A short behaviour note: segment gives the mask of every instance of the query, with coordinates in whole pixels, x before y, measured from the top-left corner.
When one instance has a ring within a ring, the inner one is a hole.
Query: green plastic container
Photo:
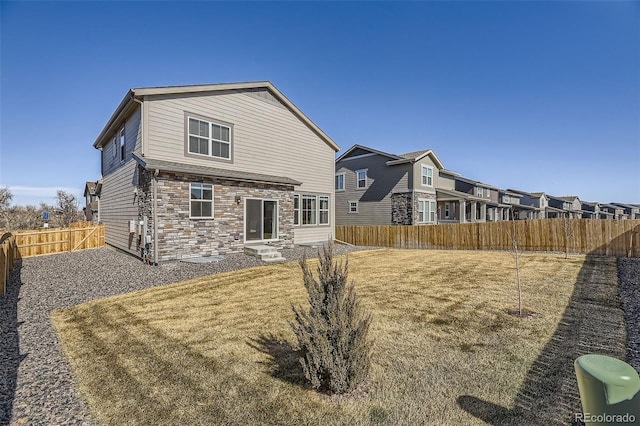
[[[589,354],[578,357],[574,364],[583,411],[582,419],[586,425],[629,425],[640,424],[640,378],[636,370],[628,364],[620,360],[603,355]]]

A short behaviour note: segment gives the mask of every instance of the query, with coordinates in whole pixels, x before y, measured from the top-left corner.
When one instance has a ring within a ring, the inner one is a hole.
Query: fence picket
[[[405,248],[426,248],[480,250],[507,250],[512,247],[508,235],[512,222],[445,224],[422,226],[399,225],[393,226],[336,226],[336,238],[354,245]],[[569,252],[585,254],[599,254],[623,257],[640,257],[640,220],[623,220],[619,221],[590,219],[573,219],[567,224],[568,246]],[[516,220],[519,247],[523,250],[561,252],[565,252],[565,225],[562,219]]]

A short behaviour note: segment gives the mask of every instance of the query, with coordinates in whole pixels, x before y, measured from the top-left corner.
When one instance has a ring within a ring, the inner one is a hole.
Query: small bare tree
[[[508,237],[510,246],[510,250],[515,260],[516,278],[518,298],[518,315],[522,317],[522,297],[520,276],[519,269],[519,253],[518,240],[517,225],[515,219],[515,215],[514,208],[510,207],[509,211],[510,215],[509,223],[507,224],[505,233]]]
[[[71,223],[81,220],[80,213],[78,207],[78,201],[74,195],[62,190],[57,190],[55,209],[57,221],[60,226],[65,227],[69,227]]]
[[[562,218],[562,229],[564,240],[564,245],[565,259],[569,258],[568,257],[569,247],[569,241],[574,239],[575,232],[575,228],[573,225],[573,220],[569,216],[568,214]]]
[[[8,187],[0,187],[0,216],[1,214],[0,223],[0,229],[10,230],[10,225],[9,216],[10,202],[13,198],[13,194],[11,192]]]

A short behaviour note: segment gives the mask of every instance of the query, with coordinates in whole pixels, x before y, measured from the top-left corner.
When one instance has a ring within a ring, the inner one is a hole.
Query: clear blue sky
[[[447,169],[496,186],[561,195],[575,194],[588,201],[640,203],[640,2],[324,2],[314,3],[232,2],[1,2],[1,76],[0,185],[11,187],[18,204],[50,202],[57,187],[81,194],[85,181],[100,178],[99,154],[91,145],[128,89],[137,87],[269,80],[342,147],[343,151],[356,143],[396,154],[422,149],[433,149]]]

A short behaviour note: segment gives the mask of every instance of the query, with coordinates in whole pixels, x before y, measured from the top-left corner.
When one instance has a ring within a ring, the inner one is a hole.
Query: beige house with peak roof
[[[105,225],[105,243],[135,255],[140,255],[143,248],[149,249],[155,262],[228,253],[242,250],[245,245],[258,243],[287,248],[295,244],[325,241],[333,237],[335,223],[333,177],[335,154],[340,148],[270,82],[141,88],[129,90],[93,144],[101,153],[102,183],[100,202],[100,219]]]

